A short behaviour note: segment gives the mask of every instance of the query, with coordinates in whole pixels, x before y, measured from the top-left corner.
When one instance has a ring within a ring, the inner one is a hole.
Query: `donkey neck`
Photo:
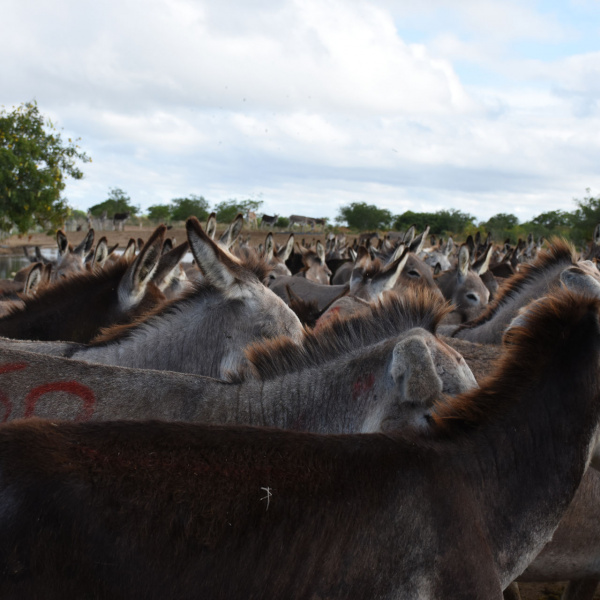
[[[501,392],[514,396],[516,400],[503,415],[475,426],[469,434],[464,432],[452,441],[462,450],[456,453],[452,466],[447,469],[469,481],[474,506],[478,507],[474,519],[478,521],[492,549],[503,584],[507,585],[523,571],[549,539],[580,483],[596,439],[600,414],[600,380],[598,376],[598,347],[580,352],[575,351],[572,344],[565,344],[566,348],[559,348],[535,378],[513,372],[514,387],[505,387]],[[489,410],[494,411],[493,401],[499,396],[491,381],[478,392],[490,400]]]
[[[124,366],[192,373],[214,377],[221,377],[224,371],[235,366],[235,359],[243,360],[243,347],[248,342],[242,338],[243,326],[236,329],[236,322],[241,324],[242,301],[225,301],[219,294],[206,294],[200,298],[193,297],[172,304],[166,309],[135,326],[122,329],[122,333],[106,342],[77,351],[72,357],[79,360]],[[228,356],[231,366],[224,365]],[[236,331],[234,335],[226,331]]]

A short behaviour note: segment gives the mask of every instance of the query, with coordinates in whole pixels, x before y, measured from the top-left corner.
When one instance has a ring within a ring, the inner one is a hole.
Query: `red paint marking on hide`
[[[95,396],[92,390],[86,386],[75,381],[70,381],[66,382],[58,382],[43,384],[33,389],[27,396],[25,400],[25,418],[33,416],[35,408],[40,397],[47,393],[59,391],[72,394],[82,399],[83,403],[83,412],[73,421],[86,421],[90,419],[93,414],[96,401]]]
[[[370,391],[374,385],[375,379],[373,373],[367,373],[369,374],[362,375],[354,382],[352,390],[353,400],[364,394]]]
[[[0,366],[0,375],[3,374],[24,369],[29,365],[26,363],[7,363]]]

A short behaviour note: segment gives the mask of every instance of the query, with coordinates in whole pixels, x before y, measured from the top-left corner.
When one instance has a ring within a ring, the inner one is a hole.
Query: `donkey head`
[[[206,235],[197,219],[192,217],[185,223],[191,251],[204,277],[202,287],[198,288],[198,300],[202,299],[202,309],[199,308],[197,325],[207,342],[219,347],[220,361],[220,373],[235,369],[244,361],[243,348],[252,341],[284,335],[298,341],[303,337],[303,328],[297,316],[285,303],[262,283],[268,271],[268,266],[261,260],[250,256],[245,263],[214,242]]]
[[[79,245],[73,248],[62,230],[57,231],[58,256],[53,277],[54,280],[59,280],[75,273],[81,272],[85,270],[85,263],[86,257],[93,246],[95,233],[93,229],[90,229],[85,237]]]
[[[438,338],[431,332],[423,328],[417,327],[410,330],[397,341],[393,350],[390,368],[390,372],[398,398],[387,410],[381,425],[382,431],[411,427],[423,428],[428,426],[431,412],[436,404],[443,401],[446,396],[453,396],[478,386],[473,374],[461,355]]]

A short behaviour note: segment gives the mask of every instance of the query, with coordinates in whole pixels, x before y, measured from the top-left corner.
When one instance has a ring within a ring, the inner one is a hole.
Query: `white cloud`
[[[555,15],[538,13],[537,4],[480,0],[432,1],[425,4],[358,0],[224,0],[218,2],[183,0],[109,0],[93,4],[64,0],[43,4],[29,0],[8,0],[0,27],[0,51],[5,58],[0,80],[5,105],[37,98],[42,111],[52,116],[72,137],[78,137],[95,162],[85,167],[86,179],[68,184],[67,197],[83,208],[104,200],[109,187],[120,186],[144,207],[190,193],[202,194],[212,201],[263,194],[265,212],[306,212],[334,217],[340,204],[365,200],[396,212],[456,207],[484,218],[502,210],[526,217],[551,208],[571,209],[570,199],[588,187],[600,190],[598,124],[598,55],[594,53],[548,61],[523,60],[516,54],[514,41],[561,40],[569,30]],[[474,65],[487,75],[485,83],[462,83],[456,63]],[[399,32],[414,23],[429,27],[418,43],[407,42]]]

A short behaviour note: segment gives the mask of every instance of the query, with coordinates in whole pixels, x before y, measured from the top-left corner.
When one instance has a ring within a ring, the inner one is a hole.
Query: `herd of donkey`
[[[595,262],[600,253],[600,232],[582,256],[563,240],[498,246],[478,238],[455,246],[450,238],[433,246],[426,230],[416,237],[413,228],[396,239],[366,236],[352,243],[333,235],[309,248],[291,238],[279,249],[270,233],[258,249],[243,241],[241,214],[215,242],[216,222],[212,214],[205,228],[193,217],[186,222],[187,241],[175,247],[162,225],[145,242],[132,240],[120,255],[90,232],[77,248],[59,230],[57,260],[49,261],[38,252],[29,265],[0,288],[0,599],[26,599],[486,599],[519,598],[518,581],[569,581],[564,599],[592,599],[600,576],[600,410],[600,275]]]

